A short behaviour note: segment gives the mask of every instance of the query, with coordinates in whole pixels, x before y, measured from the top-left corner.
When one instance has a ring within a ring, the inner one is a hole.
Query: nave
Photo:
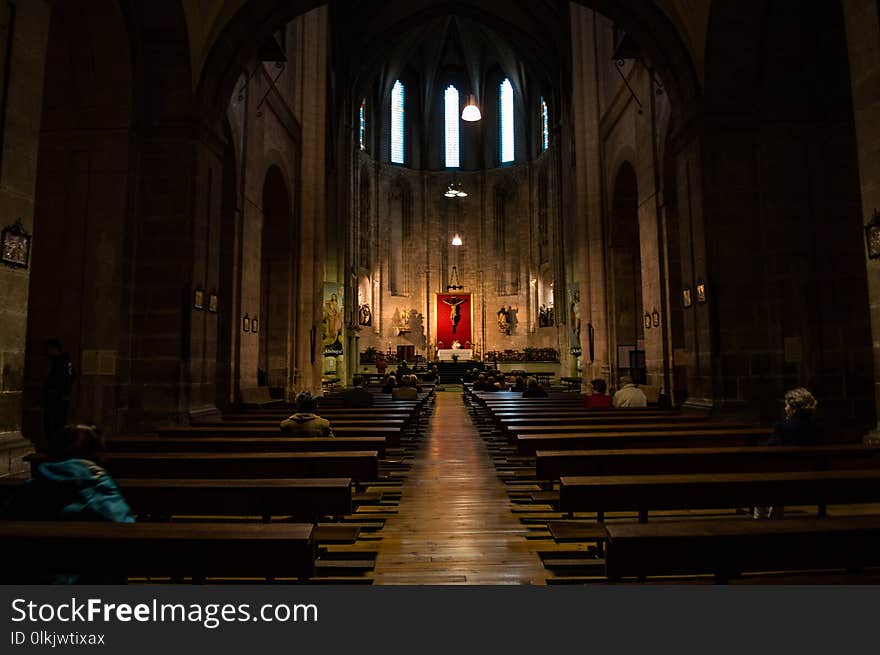
[[[499,480],[485,444],[476,429],[463,403],[459,389],[456,385],[451,390],[437,393],[436,411],[429,425],[425,441],[417,453],[402,492],[398,513],[389,519],[381,533],[374,579],[376,584],[541,584],[545,577],[543,568],[524,538],[527,531],[511,512],[511,505],[503,485]]]

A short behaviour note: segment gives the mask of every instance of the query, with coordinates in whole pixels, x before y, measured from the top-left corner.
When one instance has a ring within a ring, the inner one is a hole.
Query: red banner
[[[438,294],[436,306],[437,326],[437,343],[439,349],[452,348],[453,341],[458,341],[462,348],[472,348],[471,299],[470,294]]]

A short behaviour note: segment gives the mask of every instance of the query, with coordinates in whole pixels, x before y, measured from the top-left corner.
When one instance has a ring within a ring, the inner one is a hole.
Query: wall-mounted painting
[[[344,353],[343,340],[344,311],[343,292],[342,285],[331,283],[324,283],[324,294],[322,328],[322,343],[324,356],[339,356]]]

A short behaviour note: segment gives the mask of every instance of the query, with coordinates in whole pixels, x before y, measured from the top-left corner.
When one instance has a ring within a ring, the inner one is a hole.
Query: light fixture
[[[455,233],[451,241],[451,245],[454,246],[462,246],[463,242],[461,237],[459,233]]]
[[[463,198],[468,196],[468,193],[462,190],[460,183],[454,182],[449,184],[444,196],[448,198],[457,198],[455,197]]]
[[[475,122],[481,120],[481,112],[476,104],[475,95],[471,93],[468,98],[468,102],[461,115],[462,120],[468,122]]]

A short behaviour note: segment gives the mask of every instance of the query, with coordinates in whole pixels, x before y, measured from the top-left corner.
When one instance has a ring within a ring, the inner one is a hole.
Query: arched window
[[[514,103],[513,88],[508,78],[499,85],[500,160],[502,164],[506,163],[510,163],[514,161],[514,146],[515,142],[514,129]]]
[[[405,87],[398,79],[393,86],[391,97],[391,162],[397,164],[405,164]]]
[[[359,120],[358,124],[359,146],[361,150],[366,150],[366,117],[365,113],[366,109],[366,99],[363,99],[359,107],[359,114],[358,118]]]
[[[549,110],[547,101],[542,96],[541,102],[542,148],[542,152],[548,149],[550,140],[549,125]]]
[[[460,165],[460,144],[459,111],[460,104],[459,99],[459,92],[454,86],[450,85],[445,91],[444,97],[445,109],[445,166],[448,168],[458,168]]]

